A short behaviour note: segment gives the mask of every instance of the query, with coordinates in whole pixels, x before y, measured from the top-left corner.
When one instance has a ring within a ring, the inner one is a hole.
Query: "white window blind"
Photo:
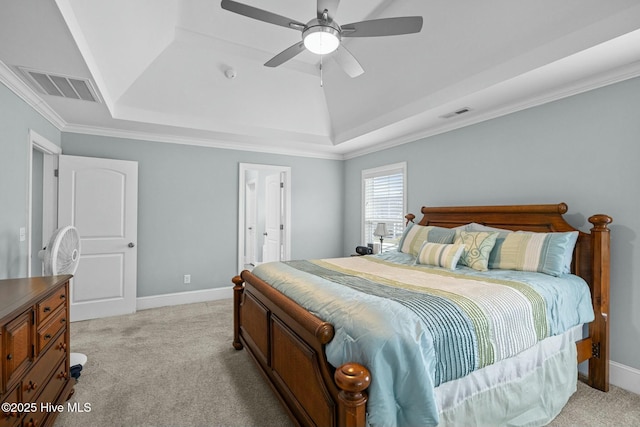
[[[372,235],[378,223],[385,223],[389,234],[383,238],[384,250],[396,245],[403,232],[406,210],[406,193],[405,189],[406,175],[406,163],[399,163],[374,169],[370,169],[362,171],[363,217],[363,243],[379,242],[379,237]]]

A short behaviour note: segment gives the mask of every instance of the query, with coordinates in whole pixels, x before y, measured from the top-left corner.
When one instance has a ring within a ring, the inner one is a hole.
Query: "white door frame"
[[[50,141],[33,130],[29,130],[27,147],[28,151],[27,184],[27,227],[25,236],[27,244],[27,277],[31,277],[32,265],[31,257],[32,251],[32,241],[31,237],[33,222],[33,209],[32,202],[33,184],[32,180],[33,166],[33,149],[37,150],[43,153],[43,210],[42,217],[43,225],[42,230],[43,234],[42,241],[46,243],[57,227],[57,180],[54,175],[55,171],[58,167],[58,157],[62,152],[61,148]]]
[[[256,255],[257,241],[257,213],[256,192],[257,180],[250,178],[245,187],[245,220],[249,219],[248,224],[245,223],[245,230],[248,230],[245,236],[245,255],[244,265],[249,264],[253,265],[257,259]]]
[[[243,163],[239,163],[239,190],[238,235],[238,273],[244,269],[245,239],[245,232],[246,226],[245,221],[246,217],[245,210],[246,172],[251,170],[264,171],[281,172],[284,178],[283,207],[283,233],[282,237],[283,253],[282,261],[291,259],[291,167],[283,166],[259,164]]]

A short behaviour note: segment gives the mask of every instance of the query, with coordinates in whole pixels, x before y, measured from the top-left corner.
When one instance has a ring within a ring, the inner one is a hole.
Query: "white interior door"
[[[281,194],[282,192],[280,174],[273,174],[266,177],[265,183],[266,187],[265,216],[264,248],[263,255],[263,262],[280,261],[282,248],[281,249],[282,199]]]
[[[79,265],[71,285],[70,316],[73,321],[131,313],[136,311],[137,237],[137,192],[138,162],[62,155],[59,161],[59,187],[58,226],[74,225],[81,236],[81,255]]]

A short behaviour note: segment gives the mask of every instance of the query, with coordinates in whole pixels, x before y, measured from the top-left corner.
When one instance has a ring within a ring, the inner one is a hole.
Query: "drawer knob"
[[[66,318],[62,318],[60,321],[60,323],[65,323],[66,322]]]
[[[48,306],[46,306],[43,308],[43,312],[50,312],[51,310],[52,309]]]
[[[61,294],[60,297],[60,299],[65,299],[66,298],[66,294]]]
[[[61,371],[57,376],[58,379],[67,379],[68,377],[68,376],[67,372]]]
[[[50,339],[52,337],[51,334],[45,334],[44,337],[45,341],[47,339]]]
[[[31,381],[30,380],[28,384],[25,384],[24,390],[28,392],[29,391],[34,390],[38,387],[37,383],[35,383]]]
[[[11,353],[10,352],[7,356],[7,360],[12,360],[13,357]]]
[[[61,342],[58,347],[59,350],[62,351],[66,350],[66,343]]]
[[[36,420],[30,419],[25,425],[25,427],[38,427],[38,420]]]

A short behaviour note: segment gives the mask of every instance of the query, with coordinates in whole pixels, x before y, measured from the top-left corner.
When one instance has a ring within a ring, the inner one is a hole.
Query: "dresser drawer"
[[[66,384],[69,377],[69,373],[66,369],[66,362],[63,360],[52,373],[51,376],[39,397],[38,401],[42,403],[48,403],[52,404],[57,401],[57,398]],[[44,425],[44,421],[49,414],[56,415],[56,412],[49,412],[45,410],[43,413],[39,411],[26,414],[23,420],[23,426],[39,427]],[[38,405],[38,409],[40,409],[41,405]],[[50,418],[47,422],[51,422]]]
[[[53,340],[60,330],[66,327],[67,321],[67,313],[65,307],[61,306],[53,313],[49,317],[47,323],[41,324],[37,332],[37,337],[38,353],[45,349],[48,344],[53,341]]]
[[[55,312],[56,309],[64,304],[67,298],[67,290],[64,285],[55,292],[53,294],[37,304],[37,320],[38,326],[42,325],[51,314]]]
[[[16,425],[19,421],[21,414],[17,412],[8,413],[0,410],[0,427],[12,427]],[[19,387],[15,387],[11,392],[9,392],[3,401],[3,403],[16,403],[20,402]]]
[[[54,368],[59,365],[60,361],[64,361],[66,353],[65,334],[63,333],[56,339],[54,344],[45,352],[41,354],[33,368],[24,377],[22,383],[22,400],[25,402],[33,402],[40,390],[45,383]]]

